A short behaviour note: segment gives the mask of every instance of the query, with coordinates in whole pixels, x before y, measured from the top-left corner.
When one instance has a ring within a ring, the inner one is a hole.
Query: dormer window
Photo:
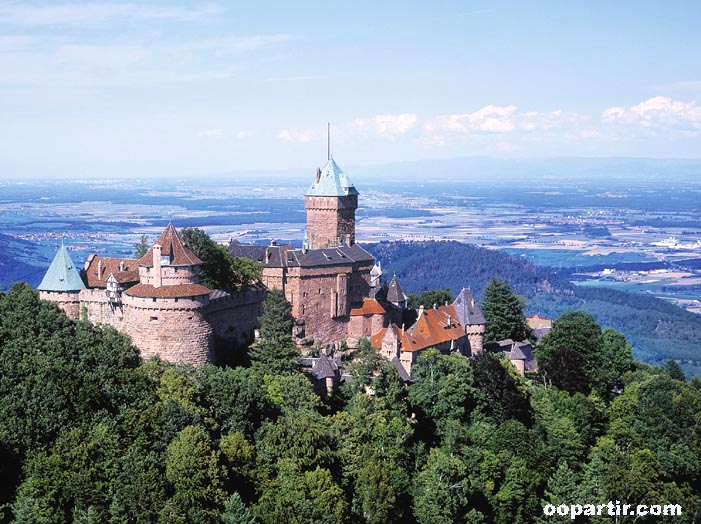
[[[171,261],[170,262],[170,257],[167,255],[161,255],[160,260],[161,265],[170,265]]]

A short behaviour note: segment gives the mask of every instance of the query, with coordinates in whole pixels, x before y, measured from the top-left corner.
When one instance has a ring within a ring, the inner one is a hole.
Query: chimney
[[[475,305],[475,301],[474,296],[471,300],[471,306],[474,310]]]
[[[125,270],[124,261],[122,261],[124,260],[120,261],[120,272],[126,271]]]
[[[419,306],[418,315],[417,320],[420,319],[424,312],[424,306],[423,304]]]
[[[162,286],[161,264],[161,253],[162,247],[158,244],[153,245],[153,268],[154,272],[153,285],[156,289]]]
[[[103,271],[103,265],[102,260],[100,260],[98,261],[98,265],[97,274],[98,280],[101,280],[102,279]]]
[[[436,310],[437,308],[437,303],[434,302],[433,305],[433,309]]]
[[[317,167],[315,183],[318,184],[320,181],[321,173],[321,169]]]

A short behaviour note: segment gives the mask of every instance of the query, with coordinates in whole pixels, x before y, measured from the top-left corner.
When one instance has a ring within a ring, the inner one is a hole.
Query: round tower
[[[78,320],[80,316],[80,291],[86,288],[66,248],[62,243],[51,264],[38,287],[41,299],[56,303],[71,319]]]
[[[200,283],[199,272],[202,263],[183,243],[174,226],[170,223],[146,254],[139,261],[139,283],[125,291],[123,299],[127,332],[131,337],[133,342],[141,351],[143,358],[159,355],[163,360],[199,365],[213,362],[213,331],[207,317],[207,307],[209,303],[211,290]]]

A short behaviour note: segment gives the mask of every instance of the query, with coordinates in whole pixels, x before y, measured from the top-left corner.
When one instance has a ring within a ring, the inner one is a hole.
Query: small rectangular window
[[[150,320],[153,322],[158,320],[158,317],[156,316],[152,316],[151,315]]]

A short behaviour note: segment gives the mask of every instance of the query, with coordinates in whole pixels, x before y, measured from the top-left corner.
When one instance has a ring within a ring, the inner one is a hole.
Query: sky
[[[504,158],[543,157],[608,157],[701,158],[701,2],[695,1],[399,1],[257,1],[195,2],[157,1],[38,2],[0,0],[0,178],[28,177],[210,176],[238,171],[313,168],[326,161],[326,125],[331,122],[332,153],[342,166],[473,156]]]

